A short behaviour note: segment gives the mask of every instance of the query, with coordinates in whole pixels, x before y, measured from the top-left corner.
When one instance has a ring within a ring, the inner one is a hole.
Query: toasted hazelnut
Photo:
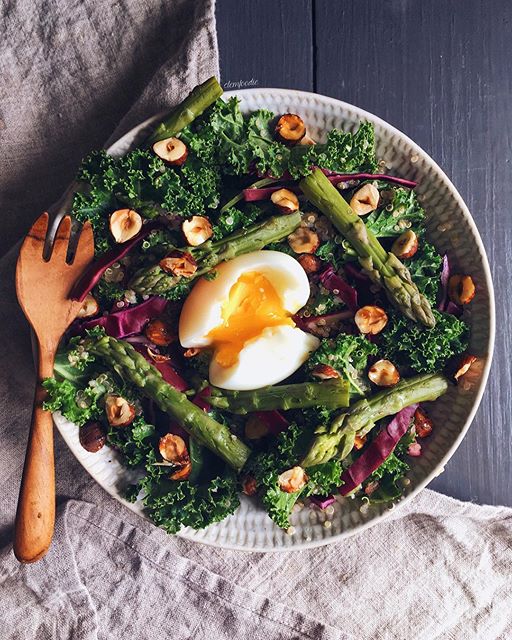
[[[316,144],[316,141],[306,134],[300,141],[299,143],[300,145],[304,145],[311,146]]]
[[[350,201],[350,206],[355,213],[360,216],[368,214],[376,209],[378,205],[380,195],[378,189],[371,183],[367,183],[355,192]]]
[[[114,238],[117,243],[124,243],[136,235],[142,228],[142,218],[136,211],[129,209],[121,209],[112,213],[110,217],[110,230]]]
[[[408,229],[395,240],[390,251],[400,259],[408,259],[415,255],[418,249],[418,239],[416,234],[412,229]]]
[[[196,347],[191,347],[193,348],[189,348],[184,351],[183,356],[186,358],[192,358],[198,355],[201,351],[201,349]]]
[[[145,334],[150,341],[158,346],[167,346],[173,342],[176,338],[176,337],[170,325],[166,321],[157,318],[152,320],[146,325]]]
[[[242,490],[245,495],[252,496],[256,494],[257,490],[257,484],[255,478],[251,476],[246,476],[242,483]]]
[[[157,363],[161,363],[166,362],[170,360],[170,356],[166,354],[162,354],[157,352],[150,347],[147,347],[147,352],[150,357],[153,361]]]
[[[320,380],[336,379],[340,378],[340,374],[333,367],[324,364],[320,364],[315,366],[311,372],[312,376]]]
[[[293,192],[285,188],[274,191],[271,195],[271,200],[273,204],[275,204],[280,211],[285,214],[290,214],[298,211],[299,207],[299,202],[297,196]]]
[[[93,316],[99,313],[99,306],[95,298],[91,294],[87,294],[81,307],[77,315],[78,318],[85,318]]]
[[[387,315],[383,309],[377,306],[371,305],[367,305],[360,308],[356,313],[354,317],[354,320],[359,330],[364,334],[376,335],[382,331],[386,325],[388,321]]]
[[[288,241],[289,245],[295,253],[301,254],[304,253],[314,253],[320,244],[319,238],[317,233],[305,227],[299,227],[298,229],[288,236]]]
[[[106,443],[106,436],[103,428],[99,422],[89,422],[79,428],[79,439],[80,443],[84,449],[92,453],[99,451]]]
[[[245,437],[250,440],[256,440],[266,436],[269,432],[268,425],[256,415],[251,415],[248,419],[245,426]]]
[[[202,216],[193,216],[188,220],[184,221],[182,224],[182,231],[187,241],[190,246],[199,246],[207,240],[213,235],[212,225],[208,219]]]
[[[278,484],[281,490],[287,493],[294,493],[299,491],[306,485],[308,478],[303,468],[299,466],[296,466],[280,474],[278,478]]]
[[[457,381],[461,378],[468,372],[472,365],[477,359],[475,355],[467,355],[463,356],[456,372],[454,375],[455,380]]]
[[[417,408],[414,415],[414,424],[415,430],[417,437],[421,438],[425,438],[432,432],[433,426],[432,420],[419,408]]]
[[[192,470],[192,464],[189,460],[189,462],[185,464],[169,476],[169,480],[175,480],[175,481],[187,479],[190,475]]]
[[[400,379],[400,375],[397,369],[393,363],[385,359],[381,359],[373,364],[368,371],[368,377],[375,385],[383,387],[391,387],[398,383]]]
[[[112,426],[120,427],[122,426],[126,426],[132,423],[135,417],[135,408],[127,400],[120,396],[114,395],[108,395],[105,400],[105,408],[108,422]]]
[[[310,274],[318,272],[321,267],[321,262],[319,258],[311,254],[303,253],[298,257],[298,261],[306,273]]]
[[[360,450],[365,444],[367,440],[367,436],[365,435],[362,436],[356,435],[354,441],[354,447],[356,450]]]
[[[171,433],[168,433],[159,439],[159,450],[160,454],[165,461],[182,466],[186,464],[190,461],[189,453],[185,442],[182,437]]]
[[[475,293],[475,285],[470,275],[454,275],[450,277],[448,284],[448,294],[453,303],[460,305],[468,304],[474,297]]]
[[[281,116],[278,121],[275,129],[275,133],[278,140],[286,144],[294,144],[300,141],[306,135],[306,127],[304,121],[296,114],[287,113]]]
[[[172,137],[156,142],[153,146],[154,153],[168,164],[174,166],[180,166],[184,164],[188,155],[188,149],[184,142],[177,138]]]
[[[180,277],[190,277],[194,275],[197,270],[197,262],[190,253],[178,251],[176,250],[161,260],[160,260],[159,265],[162,270],[173,275]]]

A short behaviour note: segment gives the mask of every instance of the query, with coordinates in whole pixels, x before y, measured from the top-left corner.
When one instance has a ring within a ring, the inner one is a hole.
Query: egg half
[[[310,291],[307,275],[297,261],[289,255],[276,251],[264,250],[245,254],[215,267],[215,279],[201,278],[189,294],[182,308],[179,323],[179,341],[184,348],[212,348],[213,352],[209,372],[210,384],[229,390],[246,390],[255,389],[282,381],[299,368],[319,345],[319,339],[297,328],[291,316],[306,304]]]

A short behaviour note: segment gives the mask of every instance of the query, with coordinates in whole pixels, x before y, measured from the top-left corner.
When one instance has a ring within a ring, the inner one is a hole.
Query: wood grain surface
[[[303,89],[339,98],[376,114],[407,134],[428,152],[447,173],[464,198],[480,230],[491,263],[497,302],[497,336],[494,361],[486,393],[469,433],[441,476],[429,486],[457,498],[488,504],[512,504],[512,439],[511,364],[512,312],[509,262],[512,250],[512,3],[507,0],[381,0],[251,0],[216,0],[222,83],[228,88],[251,85]]]

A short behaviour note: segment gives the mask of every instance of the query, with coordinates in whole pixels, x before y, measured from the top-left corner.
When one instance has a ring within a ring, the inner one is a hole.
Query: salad
[[[461,313],[476,293],[471,275],[451,273],[447,257],[439,254],[425,235],[425,213],[409,180],[384,174],[376,156],[373,125],[364,121],[354,133],[333,129],[322,143],[312,139],[300,115],[262,110],[242,115],[238,99],[222,100],[220,84],[212,78],[196,88],[153,132],[144,144],[118,159],[98,150],[83,160],[71,211],[77,222],[91,221],[95,237],[95,260],[75,285],[71,295],[84,303],[78,317],[65,337],[55,363],[54,377],[45,381],[47,410],[59,411],[77,426],[82,446],[93,454],[106,446],[114,450],[135,479],[122,489],[128,500],[141,500],[150,519],[172,534],[184,526],[203,528],[228,516],[238,508],[240,492],[257,499],[277,526],[288,529],[293,511],[305,505],[326,510],[337,496],[358,496],[366,502],[391,501],[402,496],[413,457],[421,455],[421,442],[436,428],[422,403],[435,400],[467,372],[475,358],[466,354],[469,332]]]

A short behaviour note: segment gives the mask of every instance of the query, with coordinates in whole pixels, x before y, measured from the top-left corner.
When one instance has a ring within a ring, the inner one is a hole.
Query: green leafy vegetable
[[[419,241],[419,248],[415,255],[407,261],[410,274],[418,288],[425,296],[433,306],[435,306],[440,283],[440,276],[441,272],[442,258],[436,250],[435,247],[420,236]]]
[[[400,187],[394,187],[392,191],[392,198],[386,205],[379,208],[365,217],[366,227],[372,231],[376,237],[396,237],[412,226],[423,224],[425,216],[424,210],[419,203],[415,191]],[[385,187],[387,194],[389,191],[389,183]]]

